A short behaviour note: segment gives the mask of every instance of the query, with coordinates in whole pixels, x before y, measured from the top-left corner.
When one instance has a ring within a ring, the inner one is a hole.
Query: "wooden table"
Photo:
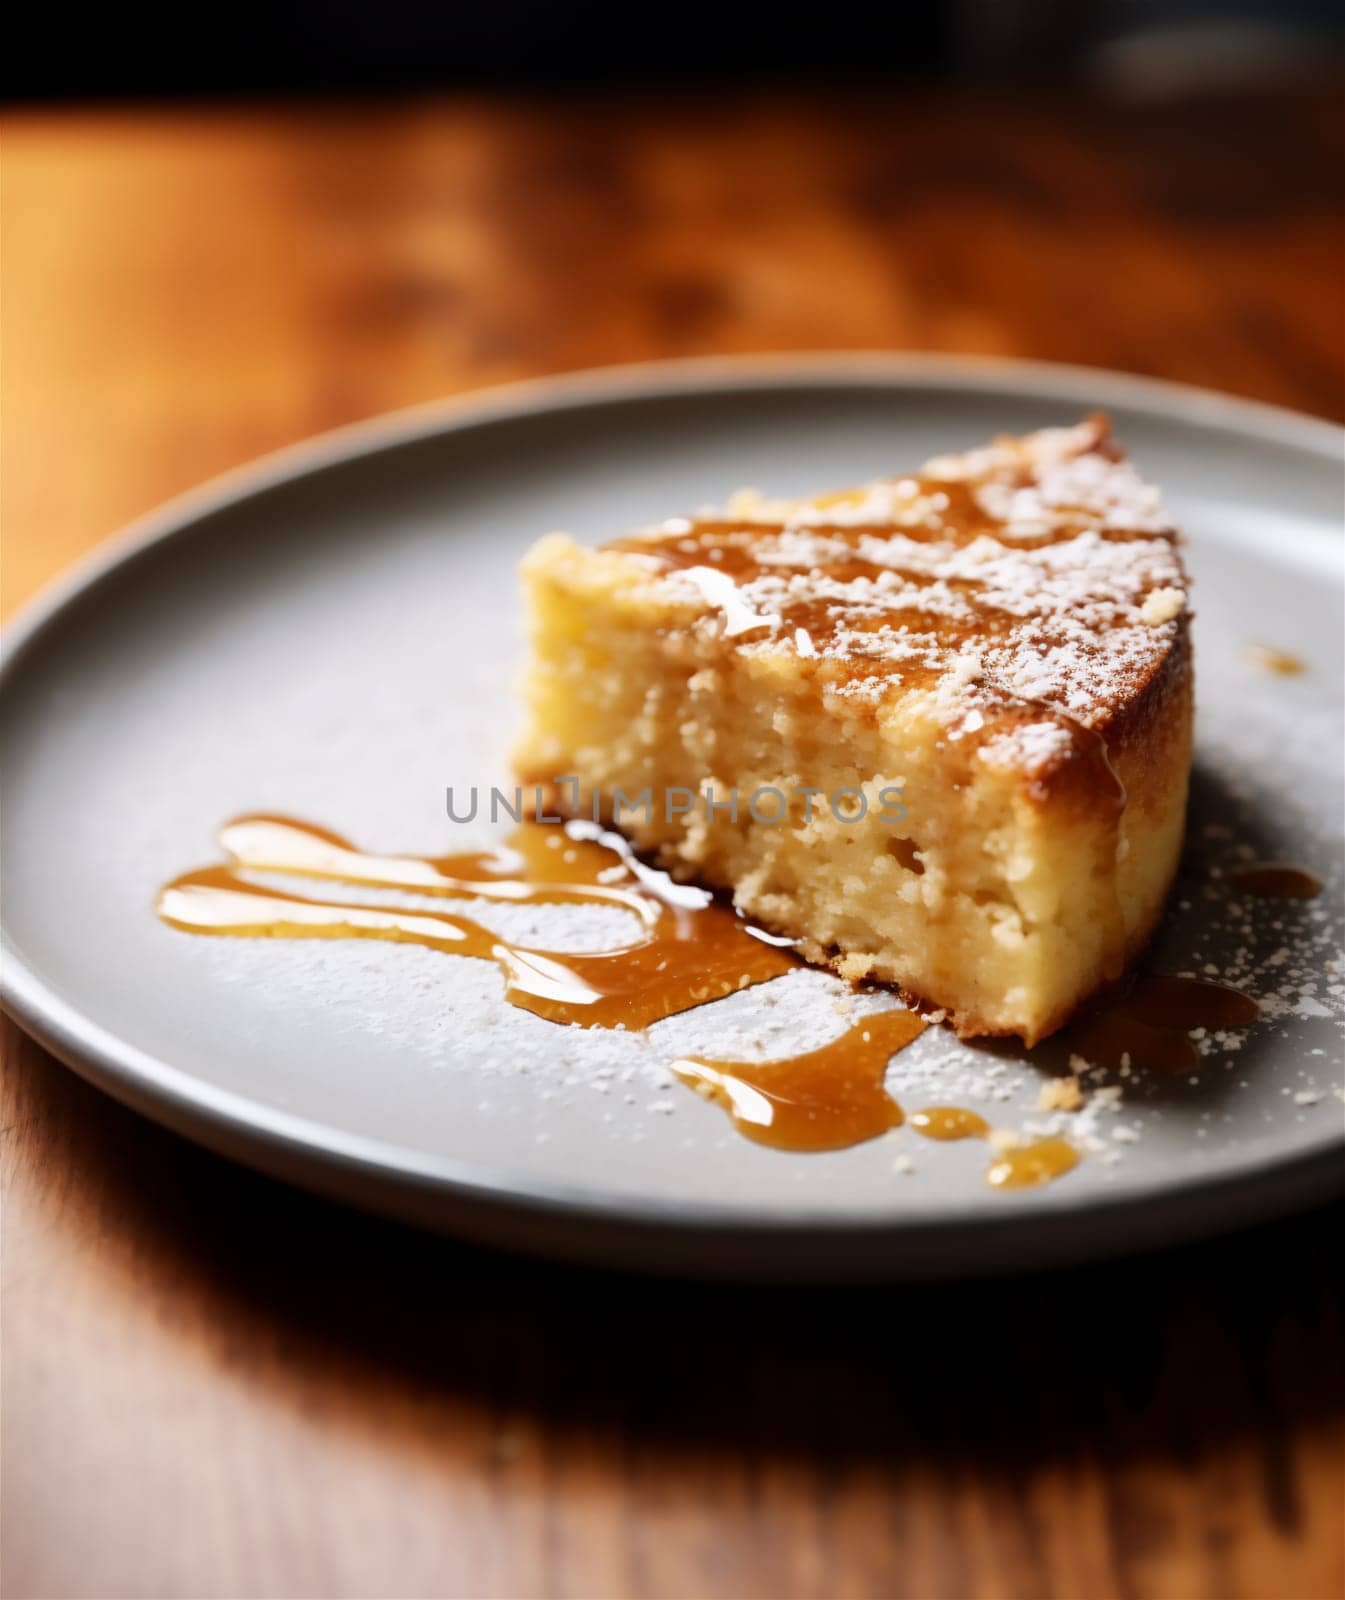
[[[1341,1295],[1328,1263],[1339,1209],[1160,1257],[1000,1284],[826,1292],[693,1287],[610,1279],[497,1258],[352,1215],[226,1165],[121,1111],[7,1028],[4,1586],[8,1596],[1076,1597],[1337,1597],[1343,1584]],[[1023,354],[1174,377],[1345,417],[1338,115],[1328,95],[1131,110],[904,91],[619,103],[461,101],[273,110],[33,111],[10,115],[4,158],[4,603],[9,606],[135,513],[225,467],[333,424],[482,383],[580,366],[688,353],[855,346]]]

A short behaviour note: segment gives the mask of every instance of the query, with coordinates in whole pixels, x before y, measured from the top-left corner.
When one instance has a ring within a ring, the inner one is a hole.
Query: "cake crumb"
[[[868,976],[872,966],[872,958],[856,952],[845,955],[836,963],[836,971],[845,980],[854,983],[859,982]]]
[[[1181,614],[1185,607],[1185,594],[1179,589],[1168,585],[1154,590],[1146,597],[1140,612],[1141,621],[1148,626],[1157,626],[1172,620]]]
[[[1085,1100],[1077,1075],[1059,1078],[1049,1079],[1042,1084],[1036,1102],[1036,1109],[1045,1112],[1054,1111],[1075,1112],[1083,1107]]]

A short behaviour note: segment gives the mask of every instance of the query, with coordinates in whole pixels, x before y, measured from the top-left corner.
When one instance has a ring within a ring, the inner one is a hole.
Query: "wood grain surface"
[[[63,1596],[826,1597],[1022,1600],[1335,1600],[1345,1587],[1339,1207],[1197,1248],[1068,1273],[930,1288],[800,1291],[660,1284],[523,1264],[361,1218],[232,1167],[138,1120],[89,1089],[6,1022],[3,1583],[10,1600]],[[136,513],[224,468],[331,425],[480,384],[575,367],[672,355],[811,347],[939,348],[1094,363],[1216,386],[1340,419],[1345,415],[1339,101],[1326,94],[1142,109],[902,90],[621,101],[453,101],[275,108],[11,112],[3,148],[3,603],[9,608]]]

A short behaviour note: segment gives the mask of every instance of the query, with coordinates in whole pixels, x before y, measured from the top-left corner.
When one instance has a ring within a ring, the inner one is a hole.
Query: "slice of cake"
[[[1157,491],[1143,482],[1097,418],[931,461],[918,473],[811,500],[771,501],[744,491],[722,512],[671,521],[594,551],[557,534],[540,541],[524,563],[533,652],[525,688],[531,720],[517,762],[529,781],[557,781],[572,810],[600,814],[676,873],[730,891],[739,909],[850,979],[879,979],[948,1014],[961,1035],[1017,1034],[1030,1044],[1054,1029],[1146,941],[1161,911],[1181,846],[1191,747],[1192,681],[1185,574]]]

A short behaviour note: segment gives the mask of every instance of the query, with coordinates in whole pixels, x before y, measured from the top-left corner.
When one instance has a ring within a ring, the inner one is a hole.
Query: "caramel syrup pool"
[[[1144,1071],[1169,1075],[1195,1075],[1203,1062],[1190,1030],[1200,1028],[1211,1031],[1245,1027],[1257,1019],[1261,1009],[1256,1001],[1235,988],[1201,979],[1143,974],[1118,993],[1103,997],[1067,1030],[1073,1049],[1095,1064],[1112,1070],[1131,1064]]]
[[[893,1009],[866,1014],[837,1039],[817,1050],[791,1058],[751,1063],[684,1057],[672,1062],[672,1070],[691,1087],[727,1111],[737,1131],[756,1142],[793,1151],[834,1150],[873,1138],[906,1121],[902,1108],[884,1087],[885,1072],[891,1056],[911,1042],[927,1026],[915,1012]],[[1006,1147],[992,1162],[986,1173],[986,1183],[995,1188],[1029,1188],[1063,1175],[1078,1164],[1079,1154],[1065,1139],[1050,1137]],[[989,1123],[976,1112],[959,1107],[939,1106],[913,1112],[908,1125],[921,1136],[941,1142],[993,1136]]]
[[[559,827],[526,822],[496,851],[432,857],[369,854],[324,828],[278,816],[259,814],[237,818],[219,832],[227,863],[183,874],[162,888],[155,909],[168,924],[191,933],[288,939],[357,938],[416,944],[450,955],[492,959],[504,975],[508,1002],[556,1023],[637,1029],[782,974],[796,963],[786,949],[700,889],[684,887],[644,866],[611,835],[583,823]],[[270,872],[448,899],[518,904],[572,904],[618,908],[632,914],[639,926],[626,943],[601,952],[577,954],[531,949],[505,939],[457,911],[408,909],[307,896],[259,885],[246,875]]]
[[[506,1001],[554,1023],[635,1030],[780,976],[798,964],[786,942],[754,927],[705,890],[679,884],[641,862],[619,836],[587,822],[523,824],[495,850],[439,856],[389,855],[366,852],[326,828],[278,815],[252,814],[231,821],[219,833],[226,861],[175,877],[160,891],[155,909],[172,927],[202,935],[288,939],[369,939],[420,945],[450,955],[492,960],[504,976]],[[792,1152],[835,1150],[878,1137],[907,1119],[884,1085],[889,1059],[925,1030],[916,1012],[895,1008],[867,1013],[829,1045],[789,1058],[747,1063],[685,1055],[670,1064],[679,1078],[726,1111],[736,1129],[752,1141]],[[1233,991],[1180,979],[1147,978],[1095,1024],[1100,1059],[1128,1054],[1160,1070],[1189,1070],[1198,1058],[1185,1029],[1217,1019],[1238,1026],[1255,1016],[1255,1004]],[[534,948],[503,938],[463,912],[471,901],[517,904],[569,904],[621,909],[631,915],[631,932],[621,944],[595,952],[575,953]],[[987,1139],[997,1146],[986,1180],[994,1188],[1023,1188],[1050,1181],[1077,1165],[1078,1152],[1055,1136],[1003,1147],[981,1115],[958,1107],[934,1106],[911,1114],[911,1130],[931,1140]],[[321,882],[452,901],[452,908],[409,908],[321,895]],[[314,893],[305,894],[256,881],[265,873],[314,880]]]

